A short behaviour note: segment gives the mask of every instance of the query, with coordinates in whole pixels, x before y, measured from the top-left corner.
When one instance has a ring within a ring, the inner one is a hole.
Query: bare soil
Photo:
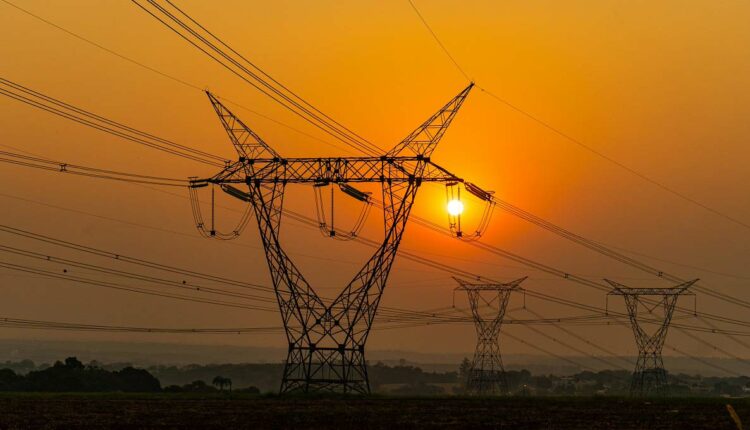
[[[322,398],[230,397],[213,396],[208,398],[160,395],[109,395],[7,394],[0,397],[0,429],[179,429],[194,428],[217,429],[389,429],[414,428],[447,429],[714,429],[738,430],[725,405],[731,404],[746,425],[750,424],[750,402],[746,399],[682,399],[638,400],[607,398],[491,398],[483,399],[461,398]]]

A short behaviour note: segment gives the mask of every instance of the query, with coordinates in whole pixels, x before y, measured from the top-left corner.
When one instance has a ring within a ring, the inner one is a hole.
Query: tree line
[[[127,366],[117,370],[106,369],[95,362],[85,365],[75,357],[69,357],[62,361],[58,361],[50,366],[42,366],[38,369],[28,360],[0,369],[0,391],[7,392],[131,392],[135,393],[172,392],[196,392],[203,393],[232,390],[232,379],[219,375],[213,378],[210,385],[202,380],[197,380],[181,385],[172,385],[162,388],[161,382],[148,370]],[[260,393],[256,387],[248,387],[239,391],[254,393]],[[17,373],[12,367],[28,370],[24,373]]]
[[[283,363],[220,364],[175,366],[153,366],[146,369],[139,369],[127,364],[106,365],[93,361],[85,365],[74,356],[52,365],[36,365],[30,360],[0,363],[0,392],[154,392],[187,393],[236,392],[254,393],[277,392],[283,369]],[[572,395],[590,396],[595,395],[627,395],[630,386],[631,372],[623,370],[584,371],[572,375],[532,374],[526,370],[513,370],[505,373],[511,394],[539,396]],[[466,358],[455,371],[430,372],[402,361],[394,366],[378,362],[368,365],[371,389],[376,393],[399,395],[465,395],[465,384],[471,364]],[[750,396],[750,377],[702,377],[698,375],[668,374],[671,393],[680,396]]]

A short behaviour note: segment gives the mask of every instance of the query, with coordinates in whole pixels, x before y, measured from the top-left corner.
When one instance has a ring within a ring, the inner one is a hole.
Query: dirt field
[[[139,428],[280,429],[286,428],[305,429],[332,428],[345,429],[453,428],[496,429],[737,429],[725,406],[729,402],[746,424],[750,424],[750,400],[684,399],[641,401],[600,398],[522,398],[488,399],[444,398],[297,399],[265,397],[253,398],[195,398],[168,396],[3,395],[0,399],[0,429],[108,428],[121,429]]]

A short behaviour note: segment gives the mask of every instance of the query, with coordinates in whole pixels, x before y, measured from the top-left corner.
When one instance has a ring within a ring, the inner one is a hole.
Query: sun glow
[[[461,215],[464,209],[464,205],[463,204],[460,200],[455,199],[450,201],[449,201],[447,205],[447,209],[448,213],[452,216],[456,216]]]

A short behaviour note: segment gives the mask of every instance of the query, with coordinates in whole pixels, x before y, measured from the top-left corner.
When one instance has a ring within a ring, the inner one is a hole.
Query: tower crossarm
[[[378,157],[277,158],[242,159],[229,165],[217,174],[209,178],[192,180],[192,186],[200,186],[207,183],[222,184],[266,184],[270,183],[301,184],[313,184],[326,185],[330,183],[383,183],[464,182],[464,180],[426,158],[418,156],[399,156],[393,157],[384,156]],[[415,164],[422,162],[424,166],[419,175],[415,175]]]
[[[492,291],[515,290],[521,290],[520,284],[528,278],[526,276],[510,282],[504,283],[472,283],[457,277],[453,277],[460,285],[454,290],[471,290]]]
[[[628,287],[624,285],[608,279],[604,279],[614,288],[607,294],[611,295],[632,296],[657,296],[680,295],[685,294],[692,285],[696,283],[699,279],[688,281],[673,287],[665,288],[644,288]]]

